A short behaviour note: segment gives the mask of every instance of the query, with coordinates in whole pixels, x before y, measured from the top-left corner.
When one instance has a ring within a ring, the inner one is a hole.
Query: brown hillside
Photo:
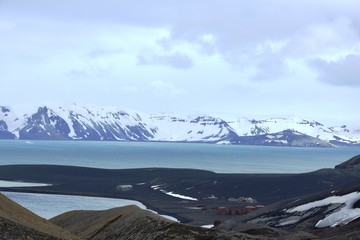
[[[215,236],[216,231],[197,227],[189,226],[173,222],[148,211],[143,210],[135,206],[127,206],[125,207],[117,208],[101,211],[72,211],[58,216],[50,220],[50,221],[74,234],[87,239],[190,239],[211,239]]]
[[[50,220],[52,222],[85,239],[103,240],[110,239],[153,240],[167,239],[176,240],[230,240],[234,239],[251,240],[294,240],[313,239],[313,235],[301,232],[293,234],[285,231],[263,226],[250,226],[240,231],[225,231],[217,229],[209,229],[177,223],[163,218],[151,212],[141,209],[136,206],[126,206],[128,207],[115,208],[103,211],[74,211],[62,214]]]
[[[71,234],[65,230],[40,217],[21,206],[4,196],[5,195],[0,194],[0,239],[79,239]]]

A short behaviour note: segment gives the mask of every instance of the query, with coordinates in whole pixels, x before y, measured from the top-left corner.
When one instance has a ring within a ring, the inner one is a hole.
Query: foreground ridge
[[[65,230],[40,217],[19,205],[12,201],[0,193],[0,239],[22,239],[26,240],[31,239],[45,239],[60,239],[77,240],[81,238],[79,238]]]

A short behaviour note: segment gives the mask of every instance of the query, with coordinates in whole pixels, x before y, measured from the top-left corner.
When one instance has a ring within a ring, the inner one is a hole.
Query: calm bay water
[[[112,208],[126,206],[131,205],[135,205],[143,209],[147,208],[141,203],[137,201],[121,199],[93,197],[77,196],[64,195],[48,194],[9,192],[1,192],[7,197],[40,216],[44,218],[48,219],[68,211],[77,210],[104,210]]]
[[[360,148],[303,148],[281,147],[249,146],[223,145],[188,143],[165,143],[143,142],[96,142],[74,141],[40,141],[0,140],[0,165],[13,164],[50,164],[80,166],[117,169],[129,168],[159,167],[204,169],[220,173],[295,173],[312,171],[322,168],[332,168],[336,165],[360,153]]]

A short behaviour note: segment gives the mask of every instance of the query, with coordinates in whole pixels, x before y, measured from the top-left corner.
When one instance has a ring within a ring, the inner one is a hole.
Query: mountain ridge
[[[208,115],[192,115],[180,113],[166,113],[150,114],[125,111],[114,108],[89,105],[72,104],[68,106],[54,105],[45,105],[29,108],[25,111],[10,107],[0,106],[0,139],[49,140],[87,140],[110,141],[151,141],[174,142],[195,142],[228,144],[312,147],[317,146],[321,147],[344,146],[360,146],[360,130],[350,128],[345,125],[337,126],[327,126],[317,121],[311,121],[299,118],[284,118],[250,119],[244,117],[229,119],[225,119]]]

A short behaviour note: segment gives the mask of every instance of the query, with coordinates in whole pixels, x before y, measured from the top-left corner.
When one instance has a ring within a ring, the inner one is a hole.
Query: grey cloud
[[[122,49],[107,50],[105,49],[94,49],[84,54],[84,57],[96,58],[105,56],[109,55],[118,54],[124,52]]]
[[[255,62],[265,72],[265,64],[274,62],[267,60],[272,56],[265,53],[260,56],[254,56],[255,45],[264,41],[276,41],[291,40],[288,48],[284,49],[281,54],[283,58],[290,57],[303,57],[311,51],[312,47],[316,51],[334,43],[330,42],[313,44],[313,39],[309,39],[306,32],[307,26],[330,23],[329,27],[334,27],[330,24],[339,17],[346,16],[353,25],[353,31],[359,32],[360,16],[357,11],[358,1],[354,0],[335,1],[321,0],[317,1],[307,0],[297,2],[285,0],[270,0],[265,2],[261,0],[247,0],[243,1],[231,0],[220,1],[214,0],[201,1],[183,0],[165,1],[167,0],[151,1],[138,0],[130,1],[106,0],[102,1],[72,1],[68,0],[58,1],[36,0],[29,1],[9,0],[2,0],[0,9],[5,15],[1,15],[6,19],[10,16],[15,19],[37,19],[42,22],[49,22],[49,28],[43,31],[49,31],[54,28],[54,22],[61,24],[62,28],[55,28],[59,36],[75,37],[76,33],[68,31],[75,23],[88,29],[99,29],[108,28],[116,31],[115,27],[130,26],[165,28],[171,32],[169,37],[158,41],[159,45],[165,49],[177,44],[178,41],[185,41],[200,47],[197,49],[202,53],[210,55],[215,53],[220,55],[228,62],[237,66],[243,66],[242,61],[257,58]],[[178,68],[190,68],[193,64],[190,58],[180,54],[161,56],[162,55],[145,56],[141,54],[138,58],[139,64],[163,64]],[[357,40],[359,36],[352,32],[347,32],[346,23],[333,26],[345,30],[338,32],[339,40],[336,45],[341,47],[350,35],[352,43]],[[106,54],[114,54],[110,51],[98,49],[88,53],[88,57],[99,57]],[[201,40],[202,36],[208,34],[214,36],[215,41],[211,43]],[[30,32],[39,26],[28,26]],[[78,42],[82,42],[79,37]]]
[[[359,22],[360,16],[352,9],[357,5],[356,1],[337,2],[319,1],[303,1],[299,2],[289,1],[267,1],[266,3],[257,1],[209,1],[204,7],[197,3],[191,4],[192,9],[186,9],[188,17],[184,18],[180,21],[176,21],[171,30],[171,34],[167,42],[183,40],[202,46],[202,49],[209,49],[208,43],[199,41],[200,36],[207,34],[213,35],[216,40],[207,53],[211,54],[216,53],[220,55],[229,63],[241,69],[247,66],[254,66],[260,71],[252,78],[256,80],[268,78],[275,78],[289,73],[286,68],[285,59],[291,58],[300,60],[322,54],[350,49],[360,41],[359,30],[355,24]],[[270,51],[259,54],[256,53],[256,45],[269,40],[275,42],[284,41],[289,43],[276,54]],[[327,39],[328,33],[333,34]],[[346,15],[346,19],[341,18]]]
[[[331,52],[350,49],[357,45],[360,40],[360,35],[356,28],[352,19],[345,17],[338,17],[327,21],[310,25],[305,28],[298,31],[287,41],[284,51],[287,55],[293,57],[314,58],[314,56],[324,54]]]
[[[309,3],[308,8],[305,3],[300,5],[293,2],[290,4],[286,1],[276,1],[276,5],[269,1],[265,2],[261,1],[208,1],[206,5],[193,3],[186,11],[188,12],[187,17],[177,22],[172,29],[172,38],[181,38],[190,41],[196,41],[200,35],[209,33],[214,34],[217,38],[218,49],[224,53],[237,51],[240,53],[253,43],[264,40],[287,38],[294,30],[299,29],[311,22],[320,20],[321,16],[313,4]]]
[[[170,29],[171,33],[169,40],[176,40],[181,39],[201,45],[208,52],[213,53],[215,48],[218,53],[225,55],[232,54],[243,54],[253,43],[265,40],[280,40],[287,39],[308,25],[330,21],[340,16],[347,16],[355,23],[360,23],[360,16],[356,10],[358,5],[358,0],[331,1],[325,0],[314,1],[310,0],[299,1],[277,0],[270,0],[265,2],[261,0],[247,0],[243,1],[233,0],[218,1],[214,0],[201,1],[183,0],[165,1],[167,0],[151,1],[138,0],[128,1],[105,0],[101,1],[72,1],[68,0],[58,1],[36,0],[29,1],[9,0],[3,0],[2,8],[20,18],[31,16],[56,20],[68,25],[72,22],[84,22],[96,25],[105,23],[107,26],[122,25],[134,25],[144,27],[158,27]],[[216,38],[216,46],[212,46],[198,39],[205,34],[213,34]]]
[[[84,68],[80,69],[72,69],[65,74],[68,76],[78,78],[80,77],[81,78],[98,77],[103,77],[107,75],[109,73],[110,69],[108,68],[103,68],[94,64],[90,65],[89,65]]]
[[[267,38],[283,38],[296,29],[300,29],[309,23],[323,21],[338,16],[345,16],[351,14],[359,19],[358,13],[354,10],[358,4],[357,0],[333,1],[322,0],[316,1],[306,0],[297,2],[284,0],[270,0],[265,2],[261,0],[249,0],[245,1],[229,0],[222,1],[212,0],[203,1],[183,0],[165,1],[167,0],[149,1],[140,0],[126,1],[109,0],[99,1],[72,1],[68,0],[58,1],[36,0],[29,1],[9,0],[2,0],[2,9],[20,16],[44,16],[48,18],[69,21],[105,22],[111,24],[122,24],[165,27],[172,29],[172,36],[176,38],[195,39],[200,35],[209,33],[218,35],[220,39],[229,43],[229,47],[240,42],[257,40]]]
[[[166,65],[170,66],[174,68],[183,69],[187,69],[192,67],[193,66],[193,62],[191,58],[186,55],[179,53],[170,54],[166,55],[163,55],[151,53],[143,53],[139,55],[138,56],[138,64],[143,65]]]
[[[345,58],[336,62],[328,62],[321,60],[314,60],[309,63],[318,72],[319,76],[319,80],[326,83],[336,85],[356,87],[360,87],[360,55],[350,55]]]
[[[252,77],[252,79],[260,81],[273,80],[283,76],[287,73],[287,67],[285,61],[285,60],[282,56],[274,54],[264,57],[262,57],[258,63],[256,65],[257,69],[257,73]]]
[[[252,69],[252,73],[249,77],[249,79],[257,81],[266,81],[275,80],[284,76],[289,73],[287,62],[287,57],[286,53],[284,53],[280,44],[268,42],[263,42],[265,43],[248,45],[248,48],[241,51],[241,53],[229,53],[224,56],[225,60],[233,64],[235,68],[240,70]]]
[[[66,0],[60,1],[34,0],[30,1],[8,0],[2,0],[1,3],[0,13],[3,11],[22,18],[36,17],[41,16],[42,18],[51,19],[57,21],[63,21],[68,23],[75,22],[86,22],[94,24],[104,23],[113,24],[123,24],[147,26],[163,25],[165,23],[170,21],[176,14],[176,8],[175,8],[165,0],[160,0],[155,3],[151,1],[136,0],[132,1],[102,0],[104,1],[88,1],[82,0],[76,1]]]

